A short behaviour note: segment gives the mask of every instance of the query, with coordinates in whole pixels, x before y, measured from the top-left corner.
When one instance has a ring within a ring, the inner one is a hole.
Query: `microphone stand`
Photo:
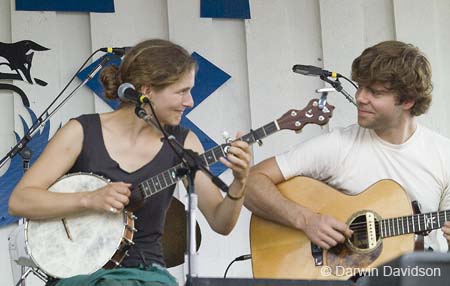
[[[320,78],[321,79],[326,82],[332,85],[338,92],[342,93],[347,100],[354,105],[357,106],[357,105],[352,96],[344,89],[343,88],[341,83],[337,77],[335,81],[333,81],[323,75],[321,75]]]
[[[24,146],[24,147],[19,153],[19,154],[22,158],[23,164],[23,169],[24,173],[29,169],[32,156],[32,151],[28,146]],[[27,273],[27,271],[26,266],[22,265],[20,267],[20,271],[21,277],[24,277],[25,273]],[[25,281],[24,279],[20,279],[18,283],[22,283],[19,285],[23,286],[26,286]],[[19,226],[25,224],[25,220],[23,217],[19,222]],[[30,271],[32,270],[27,270]]]
[[[76,86],[74,90],[65,98],[63,100],[51,113],[48,113],[49,110],[61,96],[64,91],[60,92],[59,94],[53,101],[36,120],[29,129],[26,133],[19,141],[0,161],[0,169],[4,166],[8,159],[12,159],[17,153],[23,154],[25,149],[27,145],[32,139],[37,130],[47,122],[55,112],[61,108],[77,91],[96,75],[99,70],[110,60],[108,56],[104,56],[102,61],[89,73],[86,79]],[[29,160],[24,162],[24,166],[29,167]]]
[[[143,104],[136,103],[135,113],[138,117],[144,120],[147,124],[152,125],[162,132],[164,138],[160,139],[167,141],[173,150],[182,161],[185,167],[177,170],[176,177],[181,178],[187,175],[188,183],[187,191],[188,195],[187,217],[186,215],[187,225],[187,240],[185,260],[188,266],[186,285],[191,286],[192,284],[192,278],[198,276],[197,263],[198,255],[196,252],[196,215],[198,203],[198,197],[195,191],[194,181],[196,172],[200,170],[205,173],[218,188],[225,192],[228,192],[228,187],[219,177],[212,174],[202,161],[199,154],[189,149],[185,149],[176,139],[173,135],[168,135],[157,118],[152,105],[149,101],[148,101]],[[142,107],[145,103],[149,104],[157,124],[155,123]]]

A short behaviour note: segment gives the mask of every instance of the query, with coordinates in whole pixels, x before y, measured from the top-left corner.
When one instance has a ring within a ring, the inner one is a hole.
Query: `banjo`
[[[80,214],[57,218],[38,220],[27,220],[25,224],[25,241],[28,253],[38,268],[50,276],[57,278],[65,278],[80,274],[90,274],[103,267],[108,268],[113,268],[119,265],[129,248],[133,244],[132,240],[134,232],[134,217],[131,212],[103,213],[92,211],[88,211]],[[109,180],[97,175],[89,173],[74,173],[63,176],[50,187],[49,191],[61,193],[93,191],[108,184]]]
[[[28,253],[37,267],[50,276],[57,278],[65,278],[82,274],[90,274],[102,268],[108,269],[120,266],[129,248],[133,246],[134,225],[135,216],[131,213],[140,207],[146,199],[159,192],[164,190],[178,182],[177,170],[183,168],[185,164],[181,163],[144,181],[132,190],[129,204],[125,210],[117,213],[104,213],[89,211],[64,217],[38,220],[27,220],[25,226],[25,241]],[[303,110],[290,110],[277,120],[271,122],[237,139],[252,144],[256,142],[261,143],[261,139],[283,129],[299,131],[306,125],[310,123],[325,125],[331,116],[334,106],[326,104],[320,109],[318,99],[312,99]],[[72,173],[59,178],[48,190],[52,192],[67,193],[93,191],[108,184],[110,180],[91,173]],[[210,149],[199,157],[206,167],[218,162],[220,157],[226,155],[229,142]]]

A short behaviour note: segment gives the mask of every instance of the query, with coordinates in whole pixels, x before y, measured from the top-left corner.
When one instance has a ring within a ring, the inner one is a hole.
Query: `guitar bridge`
[[[315,266],[323,266],[323,249],[319,246],[311,242],[311,253],[313,257]]]

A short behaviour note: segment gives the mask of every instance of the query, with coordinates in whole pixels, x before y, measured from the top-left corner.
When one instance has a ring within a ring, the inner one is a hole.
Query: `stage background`
[[[395,39],[415,44],[428,56],[433,68],[434,95],[433,104],[428,114],[419,118],[420,122],[450,138],[449,116],[446,107],[450,102],[448,92],[445,88],[446,70],[450,65],[450,32],[450,1],[446,0],[319,0],[250,0],[250,19],[226,19],[200,18],[200,0],[115,0],[115,13],[61,12],[38,12],[16,11],[14,0],[0,0],[0,42],[11,43],[30,39],[51,50],[34,53],[32,75],[49,83],[45,88],[20,81],[10,81],[24,90],[29,97],[32,110],[38,115],[44,110],[91,52],[101,47],[130,46],[148,38],[161,38],[171,40],[202,56],[232,76],[187,117],[219,144],[222,140],[221,133],[225,130],[232,134],[239,130],[247,131],[251,128],[257,128],[279,117],[290,108],[302,109],[310,99],[316,97],[315,89],[323,87],[324,83],[318,79],[293,73],[291,69],[294,64],[316,65],[349,76],[351,62],[363,49],[380,41]],[[199,276],[222,276],[228,263],[235,257],[249,252],[248,227],[250,214],[244,209],[235,230],[227,237],[213,233],[201,215],[199,219],[203,235],[199,261]],[[329,102],[337,107],[328,127],[308,126],[299,134],[283,131],[265,140],[263,146],[253,148],[255,163],[336,126],[344,126],[355,122],[355,107],[347,102],[341,94],[329,95]],[[22,136],[21,114],[30,125],[30,118],[17,94],[0,90],[0,154],[5,154],[15,143],[14,130]],[[109,111],[110,107],[85,87],[51,119],[50,135],[70,118],[86,113]],[[0,227],[0,285],[12,285],[7,237],[15,225]],[[251,277],[251,262],[245,261],[235,263],[229,272],[229,277]],[[182,266],[170,270],[182,281],[184,276]],[[34,276],[27,280],[28,285],[43,285]],[[222,176],[227,182],[231,181],[231,174],[227,170]],[[355,90],[348,84],[344,84],[345,89],[353,95]],[[182,199],[185,190],[179,190]]]

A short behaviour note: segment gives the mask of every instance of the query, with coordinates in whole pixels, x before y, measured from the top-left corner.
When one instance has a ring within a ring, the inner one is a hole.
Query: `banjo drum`
[[[103,213],[92,211],[87,211],[80,214],[70,215],[63,218],[57,218],[37,220],[27,220],[25,226],[25,240],[28,252],[34,263],[45,273],[56,278],[65,278],[82,274],[90,274],[103,267],[107,269],[119,266],[133,242],[132,241],[135,230],[134,225],[134,217],[131,212],[124,211],[117,213]],[[66,175],[57,180],[49,189],[49,191],[61,193],[72,193],[88,191],[93,191],[108,184],[109,180],[97,175],[89,173],[76,173]]]

